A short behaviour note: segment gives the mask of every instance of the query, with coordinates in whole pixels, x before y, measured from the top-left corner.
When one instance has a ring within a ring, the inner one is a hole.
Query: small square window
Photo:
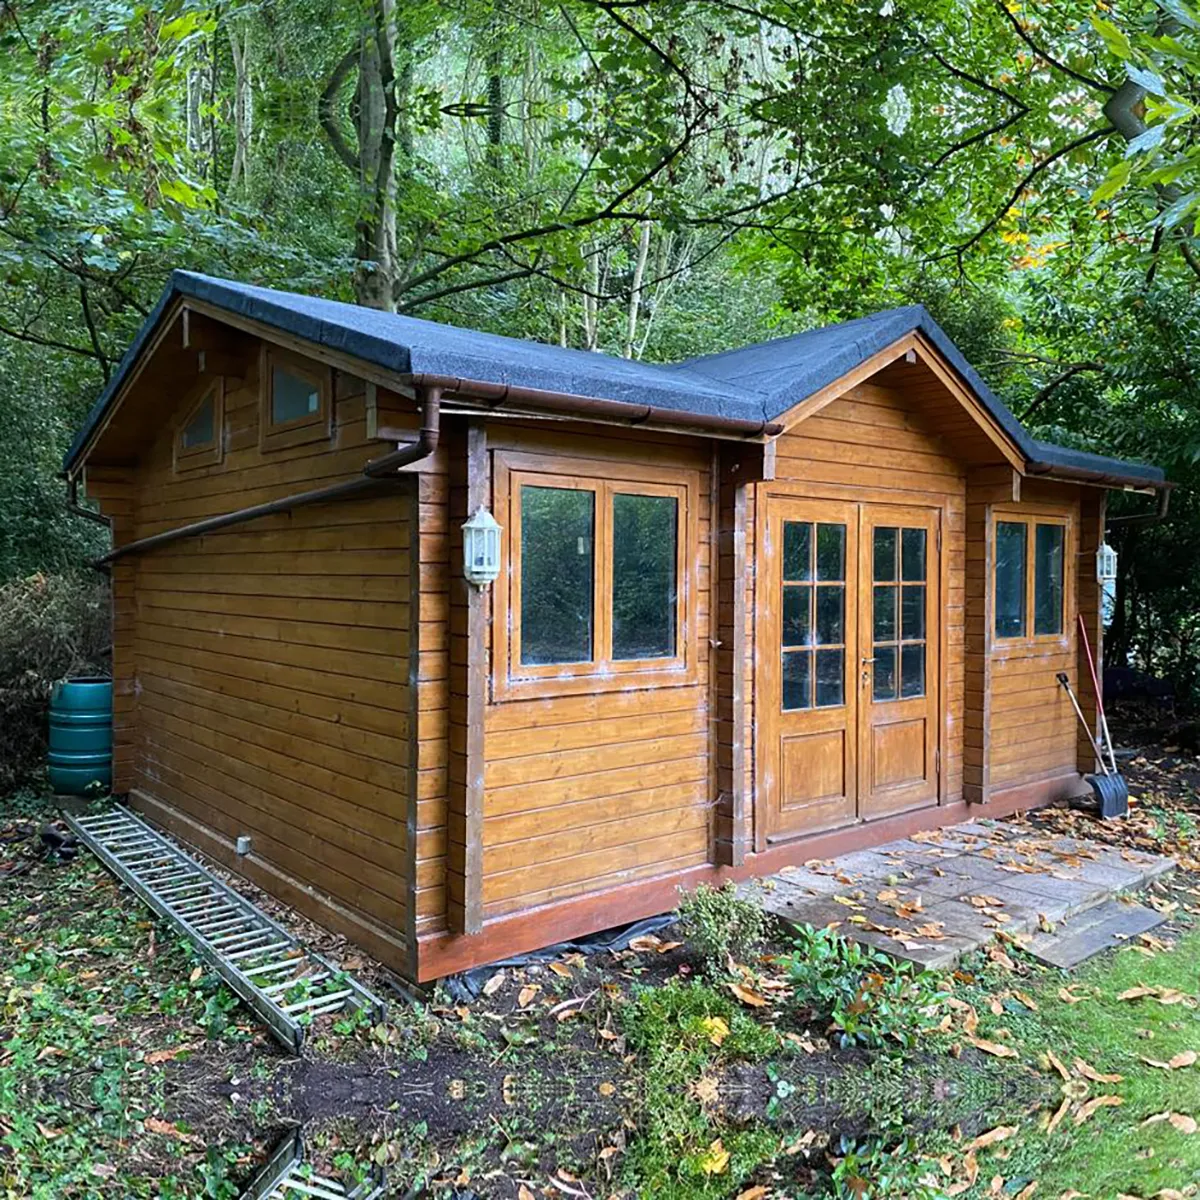
[[[261,373],[262,391],[260,445],[263,450],[281,449],[316,441],[330,435],[332,376],[328,367],[276,347],[264,347]]]
[[[223,386],[222,379],[203,380],[195,399],[177,429],[174,458],[176,471],[214,465],[220,461],[222,456]]]

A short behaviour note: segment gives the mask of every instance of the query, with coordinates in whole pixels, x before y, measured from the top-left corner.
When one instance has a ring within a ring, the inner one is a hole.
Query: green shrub
[[[683,892],[679,907],[680,923],[686,938],[702,954],[707,972],[715,979],[729,974],[731,962],[744,961],[761,943],[768,929],[768,918],[760,905],[739,896],[733,882],[718,889],[702,883],[691,893]]]
[[[842,1158],[835,1165],[832,1174],[833,1195],[839,1200],[938,1200],[945,1194],[931,1177],[930,1167],[912,1141],[905,1140],[889,1148],[877,1139],[858,1144],[844,1140],[841,1149]]]
[[[702,982],[673,979],[660,988],[636,988],[631,1003],[621,1012],[621,1023],[630,1049],[637,1053],[644,1086],[637,1130],[624,1164],[624,1180],[640,1196],[653,1196],[658,1200],[717,1200],[731,1194],[730,1189],[776,1153],[779,1139],[770,1131],[755,1128],[739,1129],[722,1124],[703,1108],[695,1093],[696,1084],[732,1060],[751,1060],[765,1057],[779,1049],[778,1035],[754,1021],[730,1000]],[[710,1174],[712,1147],[718,1139],[730,1158],[722,1170]]]
[[[913,1046],[926,1009],[941,1001],[936,976],[905,963],[897,963],[879,951],[848,940],[827,929],[799,928],[794,949],[784,962],[795,990],[793,1003],[809,1005],[839,1031],[843,1048],[855,1043],[880,1049],[893,1040],[907,1049]]]
[[[0,585],[0,794],[34,780],[45,764],[49,697],[54,683],[71,675],[108,675],[111,649],[111,626],[108,582],[99,575],[72,575],[50,576],[40,574]]]

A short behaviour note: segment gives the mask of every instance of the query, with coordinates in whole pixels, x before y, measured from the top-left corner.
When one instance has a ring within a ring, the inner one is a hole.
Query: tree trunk
[[[629,300],[627,327],[623,356],[628,359],[633,356],[639,313],[642,297],[642,288],[650,246],[651,226],[650,221],[643,221],[640,226],[640,230],[637,254]]]

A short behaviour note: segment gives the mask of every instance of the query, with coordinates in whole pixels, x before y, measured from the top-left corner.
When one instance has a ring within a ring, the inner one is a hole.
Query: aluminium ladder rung
[[[244,1002],[261,1015],[278,1039],[296,1054],[302,1050],[306,1027],[312,1017],[335,1013],[348,1008],[367,1009],[375,1020],[383,1020],[384,1006],[373,994],[326,959],[306,949],[294,935],[216,877],[199,862],[129,810],[115,810],[110,814],[76,817],[65,813],[67,824],[106,867],[156,913],[176,927]],[[283,1003],[290,988],[303,984],[324,989],[291,1005]],[[285,971],[290,979],[271,983]]]

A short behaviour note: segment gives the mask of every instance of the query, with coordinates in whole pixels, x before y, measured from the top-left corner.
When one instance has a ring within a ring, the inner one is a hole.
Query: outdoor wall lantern
[[[499,574],[500,566],[500,526],[485,508],[481,507],[462,526],[463,539],[464,575],[467,581],[478,586],[486,586],[495,581]]]
[[[1097,571],[1097,580],[1102,583],[1117,580],[1117,555],[1115,550],[1105,542],[1099,548],[1096,555]]]

